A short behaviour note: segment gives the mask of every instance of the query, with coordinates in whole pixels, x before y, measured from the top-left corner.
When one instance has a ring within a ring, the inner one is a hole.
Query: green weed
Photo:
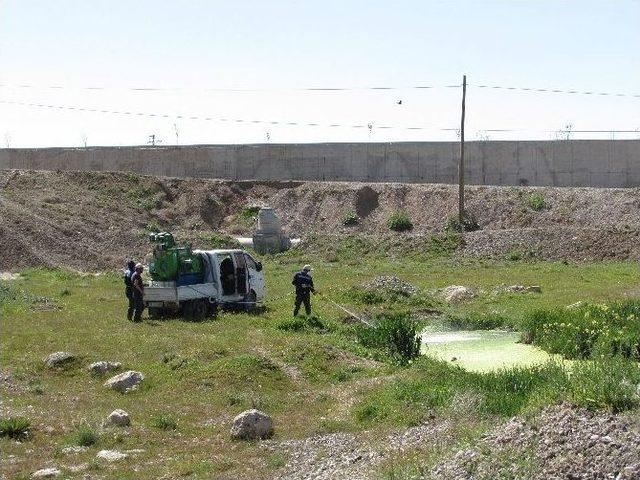
[[[477,220],[475,216],[469,212],[464,212],[461,221],[458,215],[449,217],[445,225],[445,231],[453,233],[456,232],[469,232],[478,230],[480,227]]]
[[[21,417],[11,417],[4,419],[0,419],[0,437],[6,437],[15,440],[22,440],[27,438],[30,434],[30,422],[28,419]]]
[[[178,426],[176,421],[170,416],[165,414],[159,414],[152,419],[151,425],[156,428],[163,430],[176,430]]]
[[[393,231],[400,232],[412,230],[413,224],[411,220],[407,214],[403,212],[395,212],[388,218],[387,223],[388,228]]]
[[[527,201],[528,205],[532,210],[537,211],[541,211],[548,207],[544,197],[541,193],[534,193],[529,196]]]
[[[351,211],[345,213],[342,219],[342,225],[345,226],[353,226],[358,224],[359,222],[359,218],[355,212]]]
[[[87,424],[81,424],[76,430],[73,436],[73,442],[75,445],[88,447],[93,445],[97,443],[99,439],[99,434],[94,428]]]

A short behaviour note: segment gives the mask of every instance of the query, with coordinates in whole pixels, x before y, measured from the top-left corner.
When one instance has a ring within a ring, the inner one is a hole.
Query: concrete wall
[[[159,176],[200,177],[239,180],[299,180],[432,183],[457,183],[458,142],[407,142],[401,143],[268,144],[242,145],[214,145],[171,147],[102,147],[77,148],[0,149],[0,169],[127,171]],[[570,140],[566,141],[502,141],[468,142],[466,146],[466,176],[468,184],[622,187],[640,187],[640,140]]]

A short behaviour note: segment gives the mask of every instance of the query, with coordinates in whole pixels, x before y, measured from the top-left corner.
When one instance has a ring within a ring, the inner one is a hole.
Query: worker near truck
[[[128,301],[127,319],[130,321],[132,320],[135,307],[134,301],[133,288],[131,278],[135,271],[135,262],[131,260],[127,262],[127,268],[124,273],[125,295]]]
[[[301,305],[304,304],[306,314],[311,315],[311,308],[310,295],[315,292],[313,281],[311,274],[312,269],[310,265],[305,265],[302,270],[294,275],[292,283],[295,287],[295,291],[296,295],[293,313],[294,317],[298,315]]]
[[[143,265],[139,263],[135,265],[135,271],[131,277],[131,281],[133,290],[134,306],[134,311],[133,322],[142,322],[142,315],[144,308],[144,286],[142,277],[143,269]]]

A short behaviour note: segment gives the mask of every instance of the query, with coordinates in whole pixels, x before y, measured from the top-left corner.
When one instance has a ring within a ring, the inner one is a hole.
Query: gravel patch
[[[449,426],[447,422],[436,424],[425,424],[392,434],[380,439],[371,438],[366,432],[358,435],[346,433],[338,433],[316,436],[301,440],[275,441],[265,442],[264,448],[272,452],[285,455],[287,459],[285,466],[276,473],[273,478],[280,480],[306,479],[323,480],[342,478],[353,480],[369,479],[375,476],[375,469],[386,459],[410,449],[432,442],[448,430]]]
[[[489,433],[473,449],[461,450],[432,470],[427,478],[438,479],[469,479],[524,478],[537,480],[558,479],[599,479],[628,480],[640,478],[640,422],[635,418],[590,411],[566,404],[548,407],[531,421],[516,417]]]

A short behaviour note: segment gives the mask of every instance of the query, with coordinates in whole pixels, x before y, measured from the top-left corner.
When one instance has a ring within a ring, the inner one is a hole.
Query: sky
[[[465,134],[467,140],[552,139],[569,134],[570,138],[640,138],[640,0],[489,0],[485,1],[373,0],[233,0],[136,1],[114,0],[0,0],[0,147],[141,145],[153,140],[162,145],[245,143],[435,141],[456,139],[459,134],[462,74],[468,75]],[[481,85],[600,92],[622,96],[542,92],[488,88]]]

